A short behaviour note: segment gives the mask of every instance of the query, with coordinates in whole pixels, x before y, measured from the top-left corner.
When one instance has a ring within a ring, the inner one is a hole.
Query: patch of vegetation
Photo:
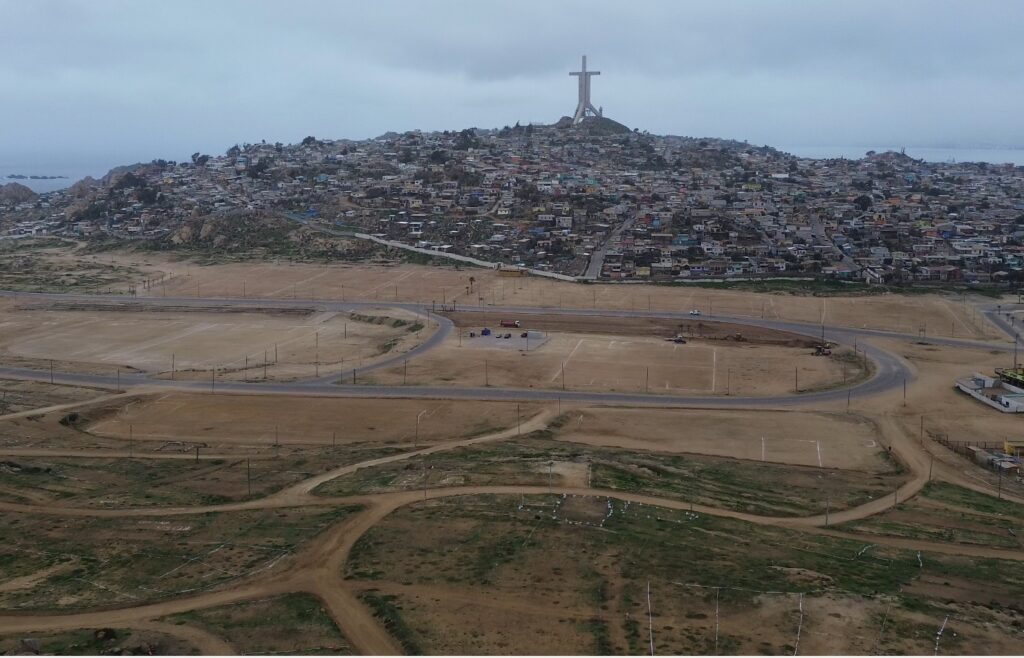
[[[593,655],[617,655],[611,640],[608,624],[602,619],[594,617],[583,623],[584,629],[592,635],[594,639],[594,645],[590,654]]]
[[[305,593],[290,593],[282,596],[181,613],[165,619],[174,623],[187,623],[199,626],[223,638],[243,655],[257,653],[300,653],[306,655],[328,655],[351,654],[351,649],[318,598]]]
[[[942,542],[983,545],[1015,549],[1024,548],[1024,524],[1021,520],[1024,506],[944,482],[929,482],[917,497],[901,503],[898,508],[873,517],[844,524],[842,528],[854,531],[900,537],[910,537]]]
[[[172,655],[188,650],[190,656],[199,653],[196,649],[178,641],[157,633],[149,632],[138,634],[129,629],[102,628],[93,630],[78,630],[52,634],[32,633],[20,633],[16,635],[0,637],[0,654],[5,655],[30,655],[34,654],[55,655]]]
[[[590,485],[598,488],[646,494],[754,513],[783,516],[822,513],[828,499],[832,510],[847,508],[887,494],[905,478],[898,472],[875,474],[852,471],[739,460],[730,458],[607,448],[552,440],[554,433],[549,429],[536,431],[521,439],[470,446],[423,456],[415,462],[398,462],[363,469],[323,484],[313,492],[318,495],[350,495],[422,488],[426,476],[431,487],[474,485],[547,485],[549,462],[578,464],[582,472],[589,468]],[[563,485],[562,477],[556,475],[555,486]]]
[[[617,582],[604,594],[609,611],[642,610],[646,583],[652,582],[657,610],[656,642],[667,651],[707,651],[705,631],[694,634],[693,629],[706,629],[715,605],[711,587],[720,587],[721,604],[734,616],[738,610],[755,610],[769,602],[764,596],[788,597],[795,604],[794,595],[826,592],[855,606],[877,604],[880,596],[896,603],[888,613],[893,627],[922,612],[939,618],[954,611],[959,622],[969,627],[994,610],[1023,618],[988,598],[995,582],[1005,600],[1019,601],[1024,592],[1024,562],[983,560],[923,552],[919,561],[917,551],[872,546],[865,540],[852,540],[613,500],[611,514],[601,526],[569,525],[559,516],[562,496],[466,496],[456,500],[418,503],[394,512],[368,533],[371,540],[351,555],[350,570],[373,564],[382,582],[400,582],[414,585],[440,583],[479,590],[480,581],[466,570],[466,565],[491,562],[497,546],[517,544],[514,560],[499,565],[487,574],[491,589],[521,600],[578,601],[577,611],[592,610],[595,569]],[[593,638],[588,644],[567,649],[567,653],[603,652],[608,649],[607,627],[589,620],[581,623]],[[646,650],[646,619],[626,617],[623,628],[630,654]],[[757,653],[756,631],[753,636],[721,634],[718,649],[744,653]],[[954,601],[942,590],[914,589],[917,583],[955,581],[960,593]],[[1002,623],[1004,640],[1012,644],[1015,630]],[[440,645],[428,649],[444,654],[444,628],[438,630]],[[777,653],[780,647],[765,646],[761,650]]]
[[[114,505],[124,507],[215,504],[244,500],[270,494],[309,476],[343,465],[402,452],[401,448],[372,444],[352,444],[337,448],[326,447],[315,451],[284,451],[273,459],[180,460],[20,457],[0,460],[0,500],[29,501],[59,500],[74,507],[109,508]]]
[[[30,573],[72,560],[71,567],[56,571],[32,587],[0,593],[0,606],[8,610],[59,609],[85,609],[99,606],[135,605],[215,588],[262,571],[267,571],[323,530],[361,508],[343,505],[326,508],[269,510],[144,517],[42,517],[18,513],[0,514],[0,525],[13,530],[20,538],[17,544],[9,543],[0,546],[0,561],[20,573]]]
[[[374,610],[374,616],[381,620],[385,627],[401,645],[405,653],[411,655],[424,655],[414,633],[406,624],[400,613],[401,607],[395,604],[395,596],[383,594],[376,590],[368,590],[360,593],[360,598]]]

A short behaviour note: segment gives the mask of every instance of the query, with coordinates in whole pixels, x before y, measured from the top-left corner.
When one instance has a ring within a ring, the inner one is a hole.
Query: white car
[[[701,311],[697,309],[693,309],[688,313],[692,316],[699,316],[701,315]]]

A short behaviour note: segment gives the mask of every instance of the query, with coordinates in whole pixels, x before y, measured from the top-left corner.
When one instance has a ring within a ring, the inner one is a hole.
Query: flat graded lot
[[[408,350],[429,333],[419,316],[399,309],[368,309],[358,314],[316,312],[311,308],[307,310],[261,309],[255,306],[247,312],[226,307],[216,312],[171,307],[160,310],[127,310],[114,304],[21,303],[0,299],[4,314],[0,322],[0,363],[48,368],[51,358],[60,370],[109,373],[115,367],[158,373],[182,379],[206,377],[211,369],[217,368],[219,377],[229,379],[291,379],[363,365],[384,353]]]
[[[623,284],[576,284],[535,277],[504,277],[491,270],[449,266],[312,264],[257,262],[201,266],[185,261],[173,261],[155,254],[108,254],[102,256],[108,262],[149,272],[149,277],[172,276],[171,280],[153,284],[146,293],[152,295],[199,297],[266,297],[308,299],[349,299],[457,304],[686,311],[697,309],[706,314],[727,314],[849,326],[941,336],[1004,339],[1003,335],[972,309],[963,294],[891,294],[838,297],[783,293],[770,294],[679,285]]]
[[[390,515],[357,542],[345,572],[351,584],[372,599],[402,645],[430,654],[636,654],[648,652],[679,654],[849,654],[934,652],[937,631],[948,617],[940,643],[941,652],[1006,654],[1017,650],[1022,612],[1001,602],[1024,591],[1024,564],[924,554],[920,564],[915,552],[877,547],[859,555],[864,543],[596,498],[476,496],[414,504]],[[908,595],[905,589],[928,578],[961,583],[955,594],[921,591]]]
[[[125,440],[131,435],[136,441],[198,441],[213,446],[240,444],[266,447],[275,443],[324,446],[352,444],[413,445],[417,438],[424,444],[457,439],[515,425],[518,418],[526,419],[537,413],[541,406],[533,403],[396,399],[374,399],[184,394],[173,393],[146,397],[123,407],[119,406],[84,428],[90,433]]]
[[[688,339],[687,344],[677,344],[657,337],[550,332],[527,349],[522,339],[507,347],[487,338],[472,338],[450,335],[437,347],[411,361],[374,372],[364,378],[364,383],[421,385],[440,384],[622,392],[644,392],[669,395],[697,394],[720,395],[765,395],[793,393],[795,386],[804,391],[842,386],[844,379],[851,383],[863,374],[860,363],[837,352],[833,357],[814,356],[812,349],[721,340]]]
[[[826,412],[659,409],[640,409],[592,407],[569,413],[567,423],[554,434],[558,439],[575,443],[670,453],[690,453],[723,456],[739,459],[879,473],[892,472],[893,462],[885,456],[885,446],[873,423],[862,416]]]

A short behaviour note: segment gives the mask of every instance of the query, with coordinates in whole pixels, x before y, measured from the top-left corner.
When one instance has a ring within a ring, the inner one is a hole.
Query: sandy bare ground
[[[365,381],[386,384],[518,387],[557,390],[604,391],[674,395],[697,394],[722,395],[764,395],[783,394],[842,385],[845,377],[851,383],[860,370],[835,358],[814,356],[813,349],[720,340],[691,339],[685,344],[677,344],[658,337],[609,335],[589,333],[548,333],[539,346],[507,348],[481,338],[471,338],[449,335],[442,344],[413,360],[371,373]]]
[[[121,439],[131,436],[138,441],[190,440],[213,445],[268,445],[276,442],[282,445],[342,445],[367,442],[400,444],[435,443],[468,434],[486,433],[500,427],[508,427],[535,414],[539,407],[534,403],[428,400],[391,400],[336,398],[216,395],[170,393],[144,397],[101,417],[85,428],[92,434]]]
[[[446,266],[252,263],[199,266],[183,261],[177,263],[156,254],[111,254],[103,256],[112,262],[149,271],[154,278],[164,275],[173,277],[139,294],[178,296],[221,297],[258,297],[399,301],[532,306],[686,311],[698,309],[707,314],[717,313],[879,329],[909,333],[966,338],[1003,338],[1001,334],[971,306],[971,299],[961,295],[884,295],[840,298],[770,294],[680,286],[594,284],[585,286],[534,277],[518,278],[500,277],[494,271]]]
[[[0,320],[0,362],[11,365],[45,368],[53,359],[59,371],[108,372],[113,368],[144,371],[178,379],[203,378],[215,367],[222,379],[258,380],[288,380],[365,365],[385,353],[398,353],[412,348],[434,329],[422,328],[422,318],[403,309],[371,308],[357,314],[317,312],[312,306],[306,312],[271,309],[236,312],[237,308],[214,312],[164,309],[159,311],[121,310],[114,304],[19,303],[10,299],[0,299],[4,314]]]
[[[558,435],[559,439],[573,442],[638,450],[716,455],[748,460],[875,472],[889,472],[893,465],[881,456],[886,446],[873,422],[863,416],[841,413],[794,411],[690,410],[606,408],[594,407],[572,412],[568,421]]]

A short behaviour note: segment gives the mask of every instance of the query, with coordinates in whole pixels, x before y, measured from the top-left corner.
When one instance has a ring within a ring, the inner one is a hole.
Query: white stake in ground
[[[799,619],[793,655],[795,656],[798,654],[799,648],[800,637],[802,629],[802,624],[804,616],[803,605],[803,593],[799,593]]]
[[[653,621],[651,609],[650,586],[650,580],[647,583],[647,602],[649,622],[649,635],[650,655],[654,656],[653,627]]]

